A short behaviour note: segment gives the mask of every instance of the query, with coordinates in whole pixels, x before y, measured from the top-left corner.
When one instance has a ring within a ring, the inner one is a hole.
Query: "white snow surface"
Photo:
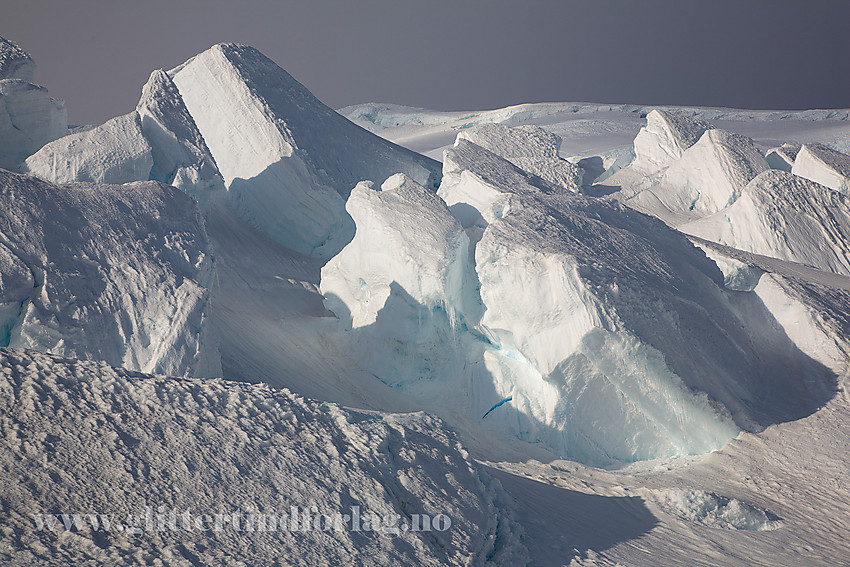
[[[737,200],[723,211],[679,227],[686,233],[738,249],[812,266],[821,270],[850,276],[850,198],[826,187],[784,171],[773,169],[761,173],[746,186]]]
[[[647,122],[646,126],[641,128],[634,141],[634,150],[635,158],[631,167],[649,172],[656,172],[682,157],[683,153],[697,142],[711,126],[700,120],[692,120],[684,116],[656,109],[648,113],[646,118]]]
[[[459,132],[458,138],[467,140],[500,156],[518,167],[555,185],[577,193],[582,183],[584,173],[581,168],[560,157],[559,153],[561,138],[536,125],[526,125],[511,127],[499,124],[482,124]]]
[[[701,217],[716,213],[734,203],[747,183],[769,167],[764,157],[751,139],[720,129],[704,130],[698,141],[684,151],[678,159],[671,160],[668,166],[655,175],[644,177],[635,163],[605,181],[611,184],[621,183],[623,187],[621,200],[630,206],[651,214],[655,214],[674,224],[679,224],[665,213],[670,212],[681,217]],[[633,184],[636,173],[639,181]]]
[[[0,493],[5,505],[0,555],[5,564],[216,565],[521,565],[528,559],[500,486],[470,459],[455,434],[437,419],[423,414],[383,414],[351,410],[306,399],[282,389],[216,380],[184,380],[135,373],[101,364],[13,349],[0,349],[0,460],[5,474]],[[362,517],[373,513],[389,517],[386,531],[297,529],[268,529],[272,524],[258,515],[290,515],[292,505],[303,509],[314,506],[313,515],[351,514],[352,506],[360,506]],[[181,516],[171,525],[167,513],[254,514],[253,525],[244,516],[238,531],[229,520],[219,530],[185,529]],[[109,528],[94,529],[84,515],[80,528],[65,529],[61,518],[54,517],[58,525],[38,531],[34,516],[64,513],[113,517]],[[412,514],[445,515],[451,519],[450,530],[421,532],[388,529],[410,523]]]
[[[134,111],[112,119],[101,125],[86,131],[70,134],[47,144],[27,159],[23,170],[51,183],[87,182],[109,184],[119,184],[137,181],[148,180],[154,163],[151,146],[143,136],[141,120],[138,112]]]
[[[169,73],[217,163],[228,189],[232,205],[242,217],[277,241],[301,253],[329,259],[353,237],[353,223],[344,210],[345,199],[357,182],[369,180],[379,183],[397,172],[405,173],[417,182],[435,189],[439,181],[439,165],[431,160],[390,143],[354,125],[320,102],[304,87],[273,62],[251,47],[231,44],[219,44],[189,60]]]
[[[806,178],[846,194],[850,194],[850,156],[834,149],[820,144],[803,144],[796,156],[791,172],[796,175]]]
[[[175,189],[152,181],[120,186],[86,184],[52,185],[34,178],[0,170],[0,265],[4,265],[0,304],[3,316],[0,346],[30,348],[83,359],[96,359],[133,370],[200,376],[221,375],[214,338],[208,334],[207,313],[212,261],[202,219],[194,201]]]
[[[142,95],[136,109],[140,117],[142,133],[151,146],[153,165],[149,175],[151,179],[173,185],[195,198],[204,206],[213,192],[224,189],[223,180],[213,157],[184,104],[176,87],[165,72],[158,70],[152,73],[150,79],[143,88]]]

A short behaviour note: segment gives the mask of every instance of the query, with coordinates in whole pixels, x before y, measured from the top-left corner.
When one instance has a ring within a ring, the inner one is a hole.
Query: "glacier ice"
[[[201,216],[194,202],[178,190],[152,181],[118,186],[86,184],[52,185],[41,180],[0,170],[0,197],[4,204],[0,212],[0,259],[4,267],[0,304],[4,313],[4,333],[2,345],[51,352],[84,359],[96,359],[135,370],[197,376],[220,375],[216,343],[208,328],[208,288],[212,275],[212,260]]]
[[[0,37],[0,167],[11,170],[17,170],[23,160],[48,142],[65,135],[68,131],[67,114],[63,102],[50,97],[46,88],[32,83],[35,65],[29,55],[13,43]]]
[[[683,153],[697,142],[710,126],[703,121],[661,110],[655,109],[648,113],[646,117],[647,123],[640,130],[634,141],[634,150],[635,158],[632,164],[634,168],[650,172],[662,169],[682,157]]]
[[[457,434],[438,419],[419,412],[404,415],[364,412],[306,399],[287,390],[219,380],[176,380],[35,352],[0,348],[0,429],[17,432],[0,444],[0,465],[5,471],[0,496],[7,503],[0,541],[5,559],[15,563],[61,565],[93,562],[104,564],[172,563],[188,556],[194,563],[267,565],[281,562],[302,565],[362,565],[365,557],[370,565],[525,565],[529,556],[503,490],[460,444]],[[80,529],[64,530],[60,519],[54,529],[38,529],[33,514],[94,513],[113,518],[112,529],[94,529],[84,520]],[[451,519],[450,530],[409,531],[413,514],[446,515]],[[363,521],[358,524],[349,519],[338,529],[316,529],[316,516],[352,515],[356,505]],[[185,528],[183,513],[196,520],[201,514],[228,515],[219,529]],[[365,519],[376,513],[387,522],[367,529]],[[117,522],[134,529],[116,530]],[[173,525],[169,519],[171,512],[179,515]]]
[[[418,348],[425,363],[415,369],[417,395],[427,398],[427,379],[463,388],[466,410],[491,426],[585,463],[606,465],[680,454],[702,453],[718,448],[741,429],[756,429],[787,416],[805,414],[820,395],[793,380],[794,372],[810,372],[828,381],[829,371],[801,354],[778,328],[762,322],[771,318],[755,295],[731,296],[724,288],[722,274],[705,255],[661,222],[619,205],[568,193],[460,136],[444,156],[443,182],[438,192],[468,233],[474,256],[467,259],[473,276],[454,279],[467,289],[445,286],[446,276],[428,285],[410,277],[406,259],[419,257],[418,242],[445,231],[430,218],[445,218],[445,213],[425,215],[400,239],[387,237],[391,228],[375,233],[367,226],[399,215],[357,205],[365,194],[379,202],[381,193],[360,185],[351,197],[357,230],[351,250],[358,260],[347,259],[348,248],[329,263],[333,270],[323,274],[322,288],[333,311],[354,318],[367,311],[356,342],[373,359],[383,353],[382,371],[400,377]],[[439,284],[440,294],[462,306],[460,325],[450,330],[450,318],[430,318],[419,328],[423,296],[417,291]],[[413,282],[397,286],[398,301],[390,301],[391,291],[379,295],[377,305],[364,304],[374,296],[358,293],[369,286],[373,264],[381,267],[381,282]],[[429,255],[443,254],[442,265],[457,264],[462,248],[428,245]],[[339,278],[341,269],[348,285],[343,303],[331,295],[324,277]],[[458,351],[466,356],[465,362],[446,365]],[[797,391],[792,401],[782,391]]]
[[[850,198],[817,183],[777,169],[771,169],[761,173],[748,184],[734,203],[722,211],[680,227],[686,233],[742,250],[809,265],[822,270],[850,276]]]
[[[664,172],[657,186],[648,190],[666,206],[674,212],[698,215],[708,215],[723,209],[735,201],[745,185],[757,175],[768,168],[766,161],[751,139],[719,129],[711,129],[705,131],[695,144],[683,152],[680,158],[672,162]]]
[[[184,104],[176,87],[165,72],[158,70],[152,73],[150,78],[143,88],[141,98],[136,109],[140,117],[141,131],[151,147],[153,165],[149,175],[151,179],[172,185],[194,197],[204,206],[215,192],[224,189],[223,180],[213,157]]]
[[[458,138],[467,140],[500,156],[518,167],[555,185],[576,193],[581,186],[584,170],[559,156],[561,138],[536,125],[525,125],[514,127],[498,124],[482,124],[459,132]]]
[[[140,115],[134,112],[114,118],[95,128],[67,135],[47,144],[25,161],[25,171],[52,183],[87,182],[110,184],[119,184],[137,181],[148,180],[154,163],[151,147],[143,135]]]
[[[360,339],[359,355],[365,368],[390,385],[397,386],[445,372],[445,367],[456,362],[449,351],[464,303],[463,291],[468,268],[469,241],[461,226],[438,196],[402,173],[387,179],[378,191],[368,182],[361,182],[351,192],[346,207],[356,224],[356,233],[351,242],[321,269],[321,288],[326,307],[336,314],[347,328],[369,336],[368,340]],[[394,346],[390,349],[382,350],[388,342]]]
[[[353,236],[354,227],[344,208],[346,196],[358,182],[366,180],[381,182],[394,173],[403,172],[419,183],[435,189],[439,179],[439,165],[434,161],[394,145],[358,127],[318,101],[309,91],[273,62],[251,47],[229,44],[219,44],[189,60],[169,73],[221,171],[233,206],[246,220],[278,242],[305,254],[327,258],[339,251]]]
[[[823,144],[802,144],[796,155],[791,172],[796,175],[809,179],[837,191],[850,194],[850,157]]]

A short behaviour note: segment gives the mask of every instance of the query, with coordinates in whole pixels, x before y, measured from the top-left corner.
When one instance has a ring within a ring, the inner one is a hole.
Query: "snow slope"
[[[70,134],[47,144],[34,154],[27,158],[23,169],[29,173],[52,183],[88,182],[108,184],[119,184],[150,179],[151,170],[154,164],[151,146],[143,136],[141,121],[138,112],[134,112],[114,118],[92,129]]]
[[[2,346],[29,348],[80,358],[101,360],[133,370],[207,376],[220,374],[216,344],[208,332],[207,315],[212,261],[202,219],[194,202],[176,189],[153,182],[116,186],[86,184],[54,185],[29,177],[0,170],[0,248],[3,268],[2,299]]]
[[[772,169],[761,173],[744,188],[741,195],[732,205],[720,212],[680,227],[686,233],[742,250],[809,265],[822,270],[850,276],[850,200],[845,196],[826,187],[784,171]]]
[[[389,415],[343,409],[336,405],[317,403],[284,390],[217,380],[185,380],[138,374],[100,364],[11,349],[0,349],[0,459],[4,473],[0,496],[5,504],[0,556],[6,564],[63,565],[89,563],[118,565],[157,564],[188,565],[276,564],[297,565],[520,565],[528,558],[499,486],[471,460],[453,433],[439,421],[422,413]],[[311,516],[349,514],[356,505],[364,518],[373,513],[389,519],[374,530],[351,531],[352,521],[324,529],[304,528],[304,510],[313,507]],[[446,515],[451,519],[450,530],[405,531],[413,514]],[[84,515],[79,528],[64,529],[62,514],[99,514],[113,521],[95,529]],[[216,530],[214,520],[185,529],[183,514],[188,511],[195,518],[202,514],[227,515]],[[289,529],[271,530],[270,514],[277,520],[286,514]],[[48,514],[57,524],[38,530],[36,517],[44,524]],[[298,524],[293,530],[291,506],[299,507]],[[231,516],[242,513],[237,529]]]
[[[394,173],[403,172],[419,183],[435,188],[439,181],[439,166],[433,161],[396,146],[355,126],[324,105],[280,67],[252,47],[220,43],[169,72],[224,177],[232,204],[244,219],[277,241],[301,253],[327,258],[339,251],[353,237],[353,223],[344,210],[345,199],[358,181],[371,180],[380,183]]]

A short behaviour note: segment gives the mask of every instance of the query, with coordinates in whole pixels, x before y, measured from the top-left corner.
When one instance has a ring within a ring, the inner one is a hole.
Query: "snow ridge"
[[[0,347],[0,428],[11,435],[0,449],[0,462],[5,471],[0,496],[8,505],[0,541],[0,557],[19,564],[63,565],[93,562],[101,564],[175,563],[216,564],[362,565],[364,561],[377,565],[523,565],[529,560],[499,485],[484,474],[443,422],[423,414],[383,414],[343,409],[333,404],[319,403],[267,386],[211,380],[182,380],[139,374],[101,364]],[[394,515],[409,522],[412,514],[445,515],[451,519],[450,531],[398,532],[307,529],[267,529],[270,521],[255,518],[290,514],[292,506],[316,509],[311,515],[347,513],[356,505],[365,514]],[[252,530],[244,517],[238,530],[229,522],[220,530],[183,529],[182,517],[176,521],[177,530],[157,529],[159,516],[166,527],[169,512],[193,514],[254,514]],[[37,530],[33,514],[114,514],[112,529],[93,529],[85,517],[79,529],[64,530],[60,519],[54,529]],[[141,531],[116,529],[118,522]],[[145,518],[147,505],[152,508],[150,522]]]

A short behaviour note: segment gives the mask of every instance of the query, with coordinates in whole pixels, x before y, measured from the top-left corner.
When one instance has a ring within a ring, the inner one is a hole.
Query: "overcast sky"
[[[380,101],[447,110],[496,108],[524,102],[569,101],[694,105],[782,109],[850,107],[850,0],[564,0],[560,1],[368,0],[331,1],[233,0],[3,0],[0,34],[28,51],[37,62],[36,80],[64,100],[73,123],[96,123],[132,110],[152,69],[169,69],[218,42],[231,41],[256,46],[333,108],[361,102]]]

